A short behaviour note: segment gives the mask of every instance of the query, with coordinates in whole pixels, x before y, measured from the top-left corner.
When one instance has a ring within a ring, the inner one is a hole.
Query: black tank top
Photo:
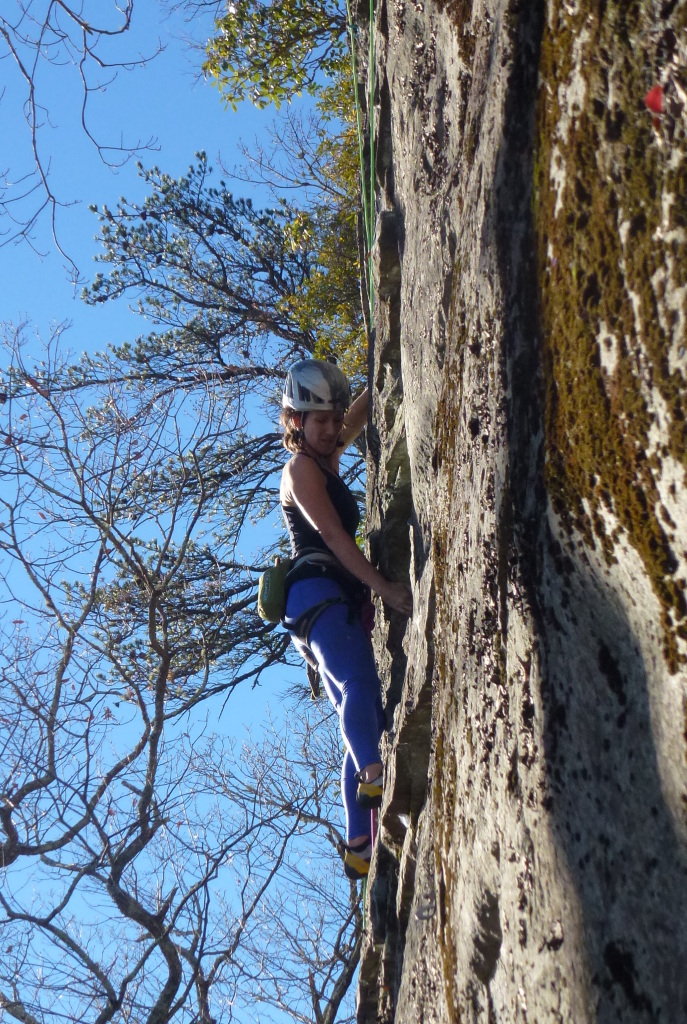
[[[282,510],[291,543],[292,555],[295,559],[306,552],[315,551],[330,552],[321,535],[309,522],[296,505],[282,505]],[[338,475],[320,466],[325,475],[327,492],[334,508],[340,517],[343,528],[354,540],[360,521],[360,513],[357,502],[350,490]]]

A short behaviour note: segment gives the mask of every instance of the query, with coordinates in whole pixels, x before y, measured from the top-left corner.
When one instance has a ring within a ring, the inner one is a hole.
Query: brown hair
[[[302,426],[297,426],[295,420],[295,416],[299,416],[301,424],[305,413],[297,413],[293,410],[289,408],[282,408],[280,416],[280,422],[284,428],[283,441],[284,447],[293,454],[297,454],[303,451],[304,437]]]

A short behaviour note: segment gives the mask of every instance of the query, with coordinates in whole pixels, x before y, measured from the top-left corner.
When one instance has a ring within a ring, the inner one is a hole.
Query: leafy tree
[[[296,357],[309,353],[341,356],[344,367],[354,374],[362,372],[362,332],[354,206],[349,205],[344,160],[348,150],[338,145],[328,152],[329,140],[321,142],[319,158],[323,173],[332,177],[340,167],[340,189],[336,203],[329,193],[302,209],[282,199],[271,209],[257,209],[249,199],[236,199],[223,181],[212,185],[212,172],[203,153],[186,175],[176,180],[156,169],[139,171],[151,190],[141,205],[122,202],[114,211],[104,207],[100,215],[103,252],[99,260],[108,270],[98,274],[84,297],[91,304],[133,294],[139,311],[162,330],[139,338],[135,346],[125,345],[113,350],[131,378],[141,377],[173,381],[175,387],[192,386],[198,380],[232,381],[265,394]]]
[[[304,237],[313,252],[313,269],[298,291],[288,300],[291,312],[302,326],[318,324],[317,352],[334,353],[347,373],[353,375],[365,373],[366,343],[367,295],[361,283],[360,172],[357,149],[356,117],[348,76],[339,74],[320,92],[317,102],[318,116],[310,121],[314,141],[310,142],[301,134],[296,160],[316,172],[317,190],[311,187],[311,200],[293,221],[292,231],[296,245]]]
[[[323,4],[313,5],[300,0],[286,0],[280,3],[262,3],[257,0],[237,0],[229,5],[226,13],[216,23],[216,36],[209,42],[204,69],[217,84],[225,101],[235,109],[240,101],[248,99],[261,108],[273,103],[278,107],[303,91],[313,94],[318,90],[322,75],[335,75],[341,68],[346,55],[346,7],[336,0],[326,0]]]
[[[313,7],[296,0],[264,5],[256,0],[239,0],[217,23],[217,35],[209,43],[204,70],[212,76],[226,101],[235,108],[239,102],[249,98],[259,107],[290,101],[304,90],[316,96],[319,116],[308,124],[316,140],[314,154],[310,136],[304,136],[287,112],[287,131],[275,133],[279,148],[286,149],[290,173],[276,167],[272,156],[263,162],[264,153],[247,154],[251,167],[258,167],[259,181],[279,180],[282,188],[296,184],[312,194],[314,182],[308,178],[313,169],[321,192],[293,221],[292,236],[297,247],[304,239],[316,255],[316,265],[301,289],[290,298],[290,308],[301,324],[319,323],[328,350],[339,354],[350,370],[364,349],[365,315],[369,332],[370,319],[366,286],[360,275],[366,243],[359,225],[362,189],[356,99],[347,53],[349,44],[345,3]],[[301,142],[295,153],[291,145],[295,136]]]
[[[210,182],[211,169],[203,152],[185,176],[175,180],[157,169],[139,171],[150,191],[142,205],[122,202],[114,212],[105,207],[101,216],[102,263],[109,269],[107,275],[100,273],[84,296],[88,302],[102,302],[134,291],[140,312],[159,325],[193,334],[197,360],[211,364],[226,364],[227,353],[248,359],[254,343],[264,343],[272,336],[291,343],[294,348],[312,349],[315,333],[299,328],[280,308],[283,298],[298,290],[311,271],[311,250],[292,247],[287,233],[295,211],[284,201],[274,210],[257,210],[249,199],[235,199],[223,181],[217,187]]]

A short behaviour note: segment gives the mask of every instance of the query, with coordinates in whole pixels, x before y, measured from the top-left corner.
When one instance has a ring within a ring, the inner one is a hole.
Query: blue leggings
[[[386,724],[381,699],[381,689],[370,642],[358,620],[349,621],[349,610],[346,604],[336,604],[325,609],[317,619],[310,633],[309,647],[317,662],[324,687],[330,701],[338,713],[341,730],[346,747],[342,768],[341,784],[348,839],[370,834],[370,812],[359,807],[356,801],[357,782],[354,774],[370,764],[380,761],[379,741]],[[315,605],[330,598],[344,597],[341,587],[333,580],[319,577],[295,582],[289,590],[285,617],[294,619]],[[292,639],[299,652],[303,654],[303,643],[292,633]]]

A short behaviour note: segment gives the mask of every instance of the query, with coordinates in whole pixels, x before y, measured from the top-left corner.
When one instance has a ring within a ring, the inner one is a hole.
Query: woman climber
[[[344,869],[350,879],[367,875],[371,855],[370,808],[381,805],[383,776],[378,744],[385,726],[380,685],[369,637],[360,618],[372,588],[388,606],[408,616],[413,612],[410,586],[385,579],[358,549],[355,539],[360,517],[356,500],[339,475],[340,452],[362,432],[367,418],[367,389],[351,406],[349,383],[339,368],[330,363],[308,358],[295,364],[287,375],[282,402],[283,443],[292,456],[282,472],[280,499],[295,562],[287,578],[286,625],[298,650],[311,663],[315,661],[329,699],[338,713],[346,749],[341,780],[346,822]]]

